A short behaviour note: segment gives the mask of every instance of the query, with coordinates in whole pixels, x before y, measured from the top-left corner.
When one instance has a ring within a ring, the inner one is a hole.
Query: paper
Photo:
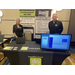
[[[35,18],[20,18],[21,22],[19,23],[24,26],[22,27],[33,27],[34,26]]]
[[[21,50],[28,50],[28,47],[22,47]]]
[[[48,17],[49,15],[49,11],[39,11],[39,16]]]
[[[17,50],[18,48],[19,47],[14,47],[13,51],[14,50]]]
[[[3,48],[3,50],[12,50],[14,48],[12,47],[7,47]]]
[[[19,23],[34,23],[34,20],[36,19],[32,18],[20,18],[21,22]]]
[[[36,17],[36,33],[48,33],[49,31],[48,25],[50,21],[50,17]],[[38,35],[35,37],[40,37]]]

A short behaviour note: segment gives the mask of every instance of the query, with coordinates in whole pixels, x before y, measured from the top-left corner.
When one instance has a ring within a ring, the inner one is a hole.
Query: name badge
[[[54,25],[57,26],[57,24]]]
[[[21,28],[20,26],[19,28]]]

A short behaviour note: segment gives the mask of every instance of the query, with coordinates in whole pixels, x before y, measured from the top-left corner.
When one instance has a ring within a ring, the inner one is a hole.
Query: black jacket
[[[50,20],[49,25],[50,34],[61,34],[61,33],[63,30],[63,26],[61,21],[57,20],[56,21],[54,24],[52,20],[51,22]]]
[[[13,34],[15,32],[18,37],[23,37],[23,33],[22,35],[23,31],[23,26],[19,24],[20,28],[17,28],[17,24],[16,23],[13,27]]]

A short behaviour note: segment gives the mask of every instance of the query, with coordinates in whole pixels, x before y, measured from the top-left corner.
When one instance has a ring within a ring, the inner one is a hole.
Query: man
[[[49,22],[49,26],[50,34],[61,34],[63,30],[63,26],[61,21],[57,20],[58,16],[57,18],[57,14],[53,14],[52,18],[53,20]]]

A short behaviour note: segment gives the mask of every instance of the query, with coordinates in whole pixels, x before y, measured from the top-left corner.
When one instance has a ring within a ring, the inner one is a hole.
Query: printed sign
[[[30,58],[30,65],[41,65],[41,58]]]
[[[20,15],[20,17],[30,18],[34,18],[35,16],[35,11],[33,10],[34,11],[29,11],[23,10],[25,11],[19,11]]]

